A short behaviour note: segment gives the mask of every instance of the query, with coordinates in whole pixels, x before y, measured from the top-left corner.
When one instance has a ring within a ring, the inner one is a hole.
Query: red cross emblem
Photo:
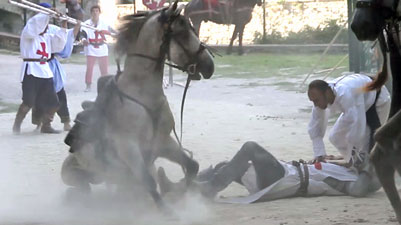
[[[41,42],[40,44],[42,48],[42,52],[41,50],[37,50],[36,54],[43,56],[40,58],[44,59],[42,58],[49,58],[49,54],[46,51],[46,46],[45,42]],[[47,62],[45,61],[41,61],[40,64],[44,64]]]
[[[93,44],[95,48],[99,48],[99,45],[103,43],[106,39],[104,35],[104,31],[95,31],[95,39],[89,39],[89,42]],[[99,37],[100,35],[100,39]]]

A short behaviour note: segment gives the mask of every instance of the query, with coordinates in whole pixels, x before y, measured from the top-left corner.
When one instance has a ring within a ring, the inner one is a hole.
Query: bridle
[[[166,10],[168,9],[163,9],[159,18],[160,22],[166,25],[166,29],[165,27],[162,39],[162,43],[159,48],[159,57],[154,57],[143,54],[137,53],[127,53],[127,57],[139,57],[151,60],[157,62],[156,68],[161,69],[163,64],[165,64],[173,67],[187,73],[189,77],[196,80],[200,79],[198,68],[198,63],[200,54],[207,50],[213,55],[209,49],[204,43],[200,42],[198,49],[195,53],[191,53],[179,40],[178,38],[182,32],[174,33],[172,26],[173,22],[180,16],[176,15],[166,16]],[[186,55],[189,60],[185,65],[181,66],[175,64],[169,63],[165,63],[166,57],[168,61],[171,62],[170,51],[170,44],[173,39],[180,47]],[[118,73],[122,73],[119,65],[118,67]],[[191,31],[195,32],[192,26],[190,25]]]
[[[378,11],[377,14],[384,18],[384,26],[380,28],[381,30],[377,38],[378,42],[380,43],[380,47],[384,54],[389,51],[388,46],[386,46],[385,34],[396,40],[396,44],[399,49],[401,45],[400,42],[400,33],[399,22],[401,21],[401,17],[397,14],[397,10],[400,0],[393,0],[392,4],[385,5],[384,2],[386,0],[358,0],[356,3],[356,9],[364,9]],[[376,42],[372,45],[374,46]],[[371,18],[374,19],[376,18]]]

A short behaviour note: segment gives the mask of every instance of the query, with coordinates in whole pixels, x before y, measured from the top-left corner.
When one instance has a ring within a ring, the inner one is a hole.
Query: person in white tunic
[[[368,76],[361,74],[350,74],[338,78],[332,81],[328,82],[321,80],[314,80],[309,85],[308,92],[308,96],[314,105],[310,122],[308,127],[308,131],[313,144],[314,158],[315,162],[320,162],[324,161],[327,155],[323,139],[326,131],[329,116],[339,114],[338,118],[331,130],[329,136],[329,140],[338,150],[348,165],[354,167],[361,175],[361,191],[371,178],[376,178],[368,160],[368,154],[374,145],[373,136],[374,131],[387,120],[391,102],[389,92],[384,85],[379,91],[363,92],[362,88],[373,80]]]
[[[91,7],[91,18],[83,23],[97,28],[97,30],[88,29],[84,27],[82,27],[83,38],[82,39],[85,47],[84,50],[87,60],[86,75],[85,77],[86,87],[85,91],[90,91],[92,82],[94,64],[98,61],[100,71],[102,76],[108,75],[108,47],[106,43],[106,35],[111,35],[114,31],[112,28],[99,18],[101,11],[100,6],[95,5]]]
[[[48,63],[53,73],[53,81],[55,90],[57,94],[59,100],[60,106],[57,113],[61,121],[64,125],[64,131],[68,131],[71,129],[70,120],[70,115],[68,107],[67,99],[67,95],[65,91],[64,87],[66,80],[66,74],[59,60],[61,58],[68,58],[71,56],[75,40],[79,32],[80,28],[80,23],[79,20],[75,27],[67,30],[67,39],[66,44],[63,50],[59,52],[52,54],[52,56]],[[41,119],[42,111],[39,106],[35,106],[32,110],[32,123],[37,125],[38,129],[41,125]],[[47,32],[51,34],[53,33],[57,33],[61,28],[55,25],[49,24]]]
[[[28,21],[21,34],[20,43],[21,56],[23,60],[21,71],[20,79],[22,83],[22,103],[17,112],[13,127],[13,132],[17,134],[20,133],[22,121],[31,108],[36,105],[40,105],[44,112],[42,118],[42,124],[41,133],[58,133],[51,126],[52,119],[59,106],[59,102],[53,84],[53,74],[48,64],[48,60],[51,58],[51,54],[62,50],[65,46],[67,35],[66,27],[67,25],[65,21],[61,24],[63,28],[54,34],[46,33],[50,17],[44,14],[39,13],[28,20]]]
[[[213,198],[230,184],[236,182],[243,185],[248,191],[250,195],[246,197],[219,199],[220,202],[239,203],[250,203],[260,201],[267,201],[276,199],[300,196],[343,195],[353,195],[354,184],[358,177],[355,171],[348,168],[330,163],[318,162],[314,164],[310,164],[295,162],[287,162],[279,161],[271,154],[255,142],[246,142],[236,154],[229,162],[223,162],[200,172],[195,180],[194,184],[205,197]],[[158,173],[158,180],[162,194],[169,192],[181,192],[185,190],[186,185],[185,180],[175,183],[171,182],[165,175],[163,168],[159,168]],[[369,192],[376,191],[372,187]]]

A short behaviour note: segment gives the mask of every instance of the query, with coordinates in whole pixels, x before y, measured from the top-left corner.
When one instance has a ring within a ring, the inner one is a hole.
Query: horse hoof
[[[192,159],[188,161],[186,168],[186,176],[187,184],[194,179],[195,179],[198,173],[199,169],[199,163]]]

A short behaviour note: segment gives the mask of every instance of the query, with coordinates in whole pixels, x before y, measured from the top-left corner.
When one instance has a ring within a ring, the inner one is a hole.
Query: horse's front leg
[[[129,169],[132,175],[133,175],[133,179],[138,178],[142,183],[151,196],[154,201],[159,209],[167,213],[171,212],[163,200],[161,196],[157,190],[157,184],[155,180],[148,169],[151,168],[147,165],[144,159],[139,146],[133,142],[129,142],[126,138],[122,137],[115,137],[113,143],[117,144],[112,148],[117,150],[118,156]]]
[[[239,39],[239,46],[238,53],[239,55],[243,55],[244,51],[243,50],[242,41],[243,43],[243,34],[245,26],[246,25],[238,25]]]
[[[232,52],[233,45],[234,41],[237,37],[238,31],[238,25],[237,26],[236,24],[233,32],[232,37],[230,41],[230,43],[227,49],[227,54],[231,54]]]
[[[169,136],[164,140],[162,145],[159,149],[159,153],[158,156],[161,157],[165,158],[180,165],[184,170],[188,186],[194,178],[196,178],[197,174],[199,170],[199,165],[197,161],[196,161],[192,158],[182,149],[180,147],[177,143],[173,138]]]

